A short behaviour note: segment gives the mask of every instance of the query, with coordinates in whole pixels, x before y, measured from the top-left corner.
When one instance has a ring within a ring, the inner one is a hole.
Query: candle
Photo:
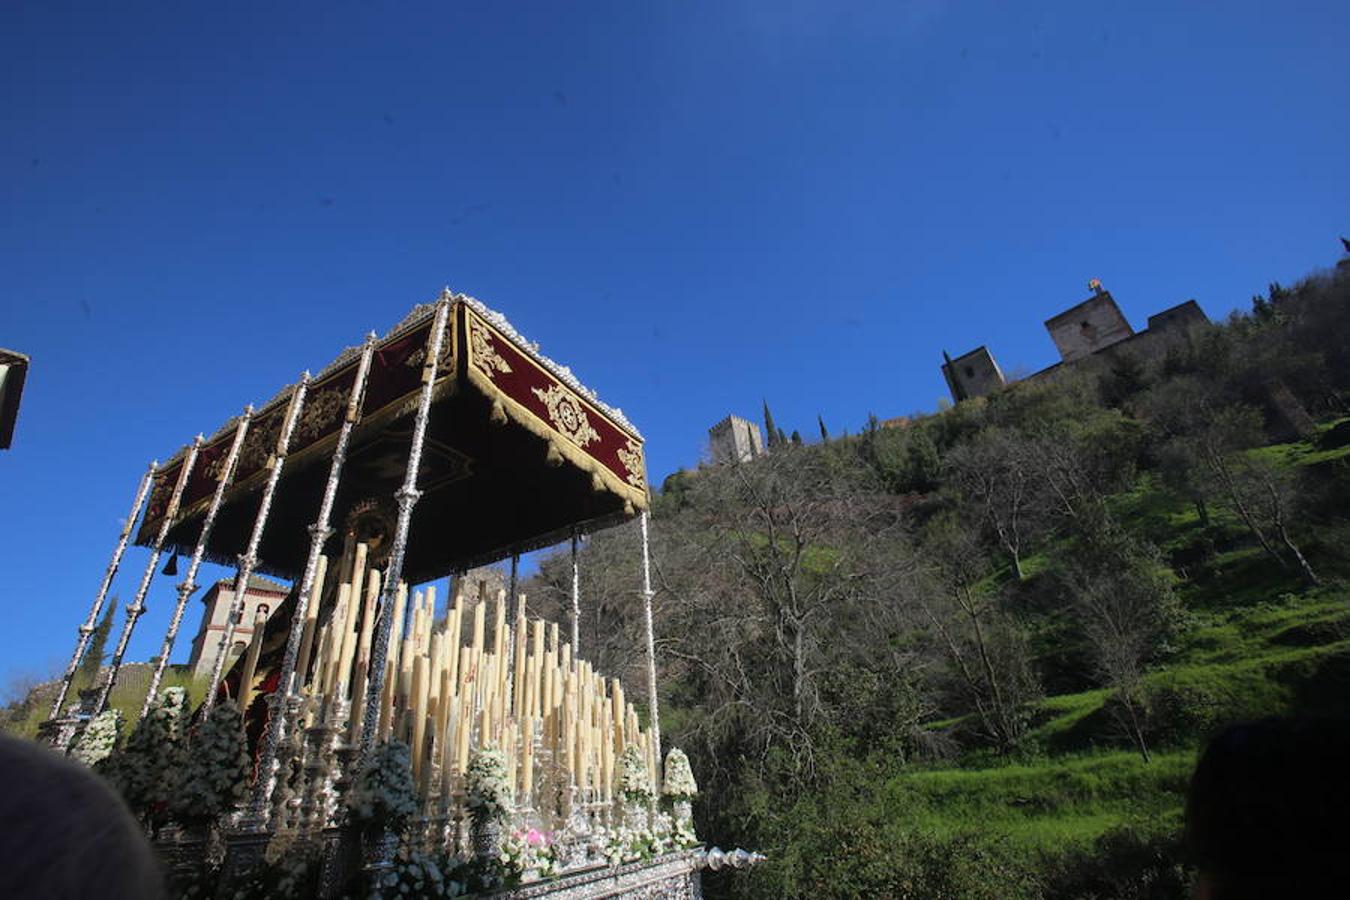
[[[380,573],[372,569],[367,582],[367,589],[358,648],[357,661],[353,684],[353,707],[351,741],[355,741],[359,737],[367,700],[366,692],[376,607],[380,588]]]
[[[241,711],[246,711],[253,698],[256,667],[262,643],[266,620],[266,615],[260,608],[255,614],[252,633],[245,659],[238,688],[239,704]]]
[[[320,555],[306,610],[301,643],[294,676],[297,687],[302,688],[307,682],[311,657],[323,592],[323,588],[328,562],[327,556]],[[281,684],[280,689],[285,690],[289,686]]]
[[[525,653],[526,637],[526,615],[524,598],[522,594],[517,600],[515,623],[513,660],[514,664],[513,703],[513,714],[519,718],[523,713],[526,667]]]
[[[452,697],[449,706],[447,717],[447,728],[444,734],[442,761],[442,773],[441,794],[443,801],[449,801],[451,794],[454,775],[460,774],[457,764],[459,713],[459,697]]]
[[[367,544],[358,543],[355,550],[353,575],[350,584],[350,602],[348,608],[346,623],[343,627],[341,650],[339,658],[338,681],[341,691],[345,693],[351,682],[351,665],[355,655],[363,596],[362,590],[366,574],[365,565],[368,551]]]
[[[422,744],[425,734],[428,689],[427,680],[428,670],[426,657],[418,655],[415,660],[413,670],[412,738],[411,742],[412,760],[412,773],[414,781],[418,781],[422,766]]]
[[[533,734],[534,734],[533,719],[526,715],[521,721],[521,741],[524,763],[522,770],[522,791],[528,804],[533,795],[534,771]]]

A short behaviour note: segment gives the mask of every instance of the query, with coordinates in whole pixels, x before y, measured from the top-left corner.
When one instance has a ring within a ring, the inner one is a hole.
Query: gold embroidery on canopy
[[[584,447],[591,442],[600,440],[600,435],[595,431],[579,401],[558,384],[553,384],[546,390],[532,388],[533,393],[546,405],[552,423],[562,434],[570,439],[580,447]]]
[[[625,448],[620,448],[617,452],[618,458],[627,471],[627,481],[636,488],[641,489],[645,487],[645,479],[643,472],[641,446],[630,438]]]
[[[473,364],[490,379],[494,378],[494,372],[508,374],[513,371],[511,367],[501,355],[497,352],[487,331],[475,318],[469,317],[469,332]]]

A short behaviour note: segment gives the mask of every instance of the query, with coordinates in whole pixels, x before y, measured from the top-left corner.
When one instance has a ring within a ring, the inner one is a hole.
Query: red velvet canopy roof
[[[471,298],[455,294],[439,365],[419,482],[423,497],[415,507],[404,569],[405,580],[416,583],[558,541],[576,527],[585,532],[634,515],[649,502],[641,436],[617,410],[606,408],[564,368],[546,359],[501,317]],[[376,345],[360,420],[354,428],[332,519],[338,542],[352,514],[390,508],[403,477],[435,304],[419,307]],[[259,570],[294,578],[302,569],[335,444],[358,367],[360,348],[351,348],[313,379],[294,431],[259,552]],[[245,549],[294,385],[290,386],[254,414],[207,549],[208,558],[230,562]],[[165,546],[191,553],[235,434],[234,419],[201,446]],[[186,455],[181,453],[159,470],[136,542],[152,544]]]

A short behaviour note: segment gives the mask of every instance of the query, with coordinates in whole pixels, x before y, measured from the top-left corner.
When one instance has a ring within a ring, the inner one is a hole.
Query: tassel
[[[636,515],[636,511],[631,501],[625,500],[624,513],[627,517],[632,517]]]
[[[593,491],[599,493],[605,491],[605,484],[599,474],[592,472],[591,486]]]
[[[162,570],[162,574],[166,576],[173,577],[178,575],[177,561],[178,555],[176,549],[174,549],[169,559]]]
[[[562,455],[556,444],[550,440],[545,462],[550,466],[555,468],[561,465],[564,460]]]
[[[493,424],[500,425],[505,425],[509,421],[500,397],[493,400],[490,416],[490,420]]]

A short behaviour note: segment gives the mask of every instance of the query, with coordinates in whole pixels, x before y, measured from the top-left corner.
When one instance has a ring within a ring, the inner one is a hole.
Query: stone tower
[[[734,415],[729,415],[709,429],[709,434],[713,463],[744,462],[764,454],[764,447],[759,426],[755,423]]]
[[[1109,292],[1094,282],[1092,297],[1048,319],[1044,324],[1059,351],[1063,362],[1073,362],[1133,336],[1134,332]]]
[[[1004,387],[1006,383],[1004,376],[996,361],[986,346],[981,346],[952,360],[944,351],[945,362],[941,368],[954,402],[987,395]]]

